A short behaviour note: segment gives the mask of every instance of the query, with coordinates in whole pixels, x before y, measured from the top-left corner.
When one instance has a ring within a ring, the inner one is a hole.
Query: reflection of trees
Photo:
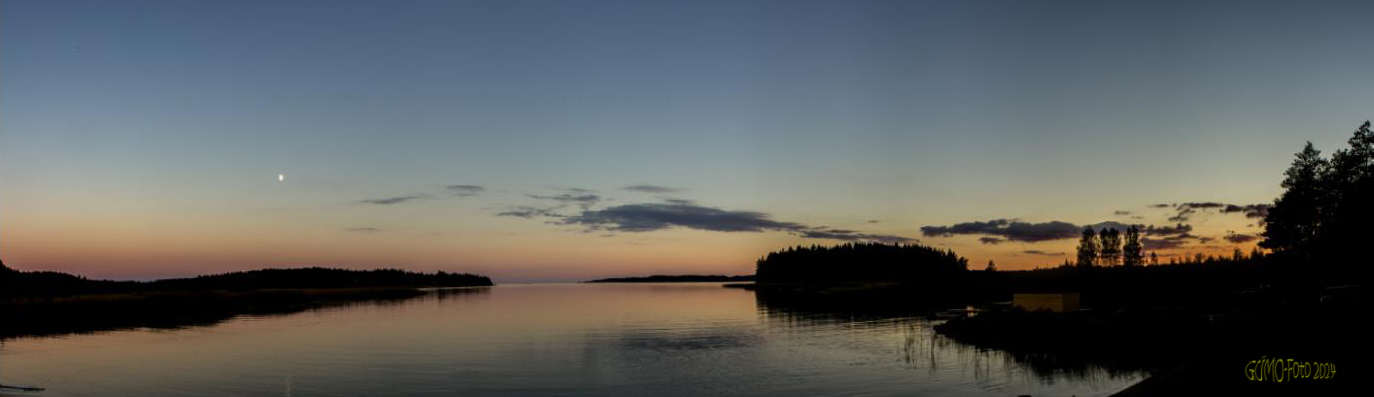
[[[864,286],[862,291],[818,290],[805,287],[778,287],[760,286],[755,292],[756,303],[760,313],[770,320],[806,325],[867,322],[909,318],[923,316],[947,308],[961,305],[953,301],[944,301],[920,295],[912,295],[913,289],[898,285],[883,287]],[[844,287],[833,287],[840,290]]]
[[[757,311],[770,327],[794,330],[811,330],[818,331],[842,329],[846,332],[860,332],[894,328],[900,331],[902,363],[913,369],[924,369],[933,376],[941,370],[958,368],[971,371],[975,380],[992,381],[1000,373],[1045,384],[1053,384],[1056,380],[1071,379],[1077,382],[1101,382],[1139,375],[1141,367],[1111,366],[1079,356],[980,347],[960,342],[935,333],[926,314],[932,312],[933,306],[904,303],[882,303],[882,299],[846,297],[842,294],[823,294],[794,291],[761,289],[756,292]]]
[[[14,318],[21,318],[26,320],[0,322],[0,337],[41,336],[108,331],[134,328],[175,329],[214,325],[240,316],[271,317],[316,310],[339,310],[360,306],[397,306],[414,299],[452,300],[481,296],[489,293],[489,287],[471,287],[420,291],[406,288],[382,289],[294,290],[239,292],[201,292],[167,293],[129,300],[88,301],[4,306],[6,313]]]
[[[1134,377],[1142,372],[1138,369],[1114,368],[1079,358],[1049,354],[1020,352],[979,347],[962,343],[938,334],[925,322],[912,322],[903,327],[903,363],[914,369],[923,368],[933,375],[943,366],[965,369],[972,372],[975,380],[988,381],[994,378],[997,370],[1001,370],[1008,376],[1034,380],[1044,384],[1052,384],[1059,379],[1070,379],[1091,384],[1102,383],[1126,377]]]
[[[429,300],[432,299],[442,302],[451,301],[458,301],[476,299],[480,299],[484,300],[490,298],[491,287],[450,287],[446,288],[424,289],[428,293],[417,298],[419,299]]]

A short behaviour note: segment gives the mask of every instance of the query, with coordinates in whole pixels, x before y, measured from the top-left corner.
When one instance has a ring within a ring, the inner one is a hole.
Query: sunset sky
[[[1374,2],[818,1],[492,1],[6,1],[0,4],[0,256],[15,269],[67,271],[96,278],[145,279],[272,267],[315,265],[475,272],[502,282],[555,281],[647,274],[749,274],[760,255],[787,246],[866,240],[915,242],[954,249],[980,269],[991,259],[1003,270],[1052,265],[1070,257],[1082,226],[1112,221],[1156,226],[1150,250],[1162,256],[1250,249],[1260,228],[1253,204],[1271,203],[1293,154],[1308,140],[1327,153],[1341,146],[1358,124],[1374,116]]]

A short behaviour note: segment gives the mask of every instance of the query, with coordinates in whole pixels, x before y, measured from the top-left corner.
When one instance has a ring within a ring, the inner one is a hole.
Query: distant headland
[[[394,269],[354,270],[317,267],[285,269],[266,269],[145,282],[97,280],[59,272],[22,272],[0,264],[0,312],[5,313],[5,321],[0,322],[0,338],[76,333],[139,327],[166,328],[211,324],[245,314],[282,314],[359,301],[407,299],[425,294],[420,288],[465,287],[481,287],[494,285],[488,277],[471,274],[446,272],[422,273]]]
[[[748,282],[755,281],[755,275],[738,275],[734,276],[718,275],[652,275],[644,277],[631,277],[609,278],[586,281],[586,283],[661,283],[684,282]]]

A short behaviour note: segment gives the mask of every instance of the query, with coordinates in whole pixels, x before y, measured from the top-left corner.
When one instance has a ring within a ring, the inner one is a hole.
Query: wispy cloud
[[[1179,235],[1160,238],[1140,237],[1143,249],[1148,250],[1164,250],[1181,248],[1187,244],[1188,240],[1195,240],[1199,237],[1188,234]]]
[[[563,216],[554,212],[561,207],[546,207],[546,208],[527,206],[518,206],[506,211],[497,213],[496,216],[518,217],[523,218],[546,217],[564,217]]]
[[[1267,216],[1268,210],[1273,206],[1270,204],[1253,204],[1245,205],[1231,204],[1216,202],[1186,202],[1173,205],[1176,213],[1168,218],[1170,221],[1181,222],[1190,220],[1192,216],[1202,213],[1206,213],[1212,210],[1222,214],[1235,213],[1243,214],[1247,218],[1258,219],[1262,220]]]
[[[1162,226],[1158,226],[1150,225],[1142,230],[1142,234],[1149,236],[1157,236],[1182,235],[1190,233],[1193,229],[1191,225],[1179,223],[1174,226],[1170,226],[1166,225]]]
[[[427,194],[417,194],[415,195],[394,197],[377,199],[367,199],[357,201],[360,203],[378,205],[391,205],[405,203],[425,199],[429,197]]]
[[[1267,215],[1269,210],[1273,206],[1270,204],[1263,204],[1239,205],[1229,204],[1219,212],[1226,213],[1234,213],[1238,212],[1243,214],[1247,218],[1253,218],[1264,219]]]
[[[1039,250],[1026,250],[1021,253],[1034,255],[1055,256],[1062,256],[1067,254],[1064,252],[1047,252]]]
[[[1259,239],[1259,236],[1248,234],[1241,234],[1228,231],[1228,233],[1222,238],[1229,242],[1239,244],[1254,241]]]
[[[647,193],[673,193],[681,191],[681,189],[654,185],[639,184],[641,185],[633,185],[624,187],[623,190]]]
[[[349,232],[362,233],[375,233],[380,232],[384,229],[373,227],[353,227],[355,228],[350,228],[344,229]]]
[[[445,187],[453,195],[462,197],[478,195],[486,190],[484,187],[476,185],[450,185]]]
[[[581,192],[575,193],[567,193],[556,195],[528,195],[528,197],[536,199],[556,201],[563,205],[568,205],[570,204],[577,205],[585,210],[602,200],[599,195]]]

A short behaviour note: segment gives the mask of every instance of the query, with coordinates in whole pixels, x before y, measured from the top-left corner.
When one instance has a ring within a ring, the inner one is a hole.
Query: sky
[[[1253,248],[1261,207],[1279,195],[1282,172],[1307,140],[1329,154],[1373,113],[1374,2],[819,1],[6,1],[0,4],[0,256],[15,269],[67,271],[96,278],[147,279],[285,266],[383,267],[474,272],[501,282],[565,281],[647,274],[750,274],[758,257],[786,246],[871,241],[916,243],[953,249],[980,269],[991,259],[1003,270],[1058,265],[1070,256],[1084,225],[1154,225],[1147,248],[1164,258]]]

